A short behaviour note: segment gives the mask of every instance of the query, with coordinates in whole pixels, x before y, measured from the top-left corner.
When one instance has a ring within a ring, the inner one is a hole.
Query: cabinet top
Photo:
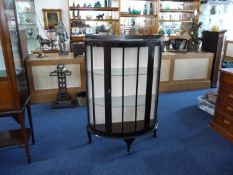
[[[98,36],[93,36],[87,37],[86,42],[85,40],[86,45],[105,46],[107,45],[112,46],[122,46],[120,47],[127,46],[139,46],[137,47],[148,45],[153,42],[154,43],[157,45],[160,45],[160,42],[161,40],[159,35],[132,35],[134,36],[128,35],[123,36],[109,35],[100,35]]]

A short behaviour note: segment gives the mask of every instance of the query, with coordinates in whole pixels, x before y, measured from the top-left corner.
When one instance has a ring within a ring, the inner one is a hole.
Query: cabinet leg
[[[153,133],[153,137],[157,137],[157,134],[158,122],[157,122],[154,129]]]
[[[29,104],[27,106],[27,111],[29,122],[31,133],[32,139],[32,143],[35,144],[34,130],[33,126],[32,117],[31,110],[30,101]]]
[[[154,129],[153,133],[153,137],[157,137],[157,129]]]
[[[29,145],[27,137],[27,133],[26,131],[24,121],[25,123],[24,119],[24,115],[21,113],[17,115],[19,116],[18,117],[20,122],[20,127],[22,128],[20,128],[22,139],[23,139],[26,152],[26,155],[28,163],[31,163],[30,151],[29,150]]]
[[[89,127],[87,127],[87,131],[88,139],[88,144],[91,144],[92,142],[91,131],[90,133]]]
[[[125,143],[126,141],[127,147],[127,155],[131,154],[130,153],[130,150],[132,142],[136,139],[134,138],[130,138],[128,139],[124,139]]]

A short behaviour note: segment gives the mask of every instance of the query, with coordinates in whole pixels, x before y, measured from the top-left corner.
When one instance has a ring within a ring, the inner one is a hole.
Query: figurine
[[[130,15],[132,12],[130,7],[129,5],[128,12]]]
[[[28,36],[32,37],[33,33],[33,29],[32,28],[28,28],[26,32]]]
[[[199,47],[201,43],[200,39],[198,37],[198,31],[202,24],[202,22],[197,23],[199,22],[195,19],[192,19],[192,24],[191,24],[192,26],[189,31],[189,33],[191,37],[190,41],[189,39],[188,49],[191,50],[198,50]]]
[[[75,2],[73,2],[73,7],[75,7]]]
[[[111,7],[112,5],[112,0],[108,0],[108,7]]]
[[[85,2],[83,6],[85,9],[87,6],[87,4]]]
[[[58,36],[58,40],[59,48],[60,48],[59,55],[68,55],[68,52],[66,50],[66,45],[65,41],[66,42],[68,38],[68,35],[63,23],[60,20],[58,23],[58,26],[56,30],[56,35]]]
[[[105,0],[104,3],[106,5],[104,5],[106,9],[108,6],[107,0]]]
[[[48,47],[52,47],[53,48],[55,44],[54,45],[55,41],[56,40],[43,39],[45,38],[41,37],[41,35],[37,35],[36,41],[37,40],[39,40],[40,46],[40,50],[43,51],[45,50],[44,46],[46,45]]]
[[[101,7],[101,5],[100,1],[97,1],[94,5],[94,7],[99,8]]]
[[[153,9],[153,5],[151,1],[150,3],[149,10],[149,14],[152,15],[153,15],[154,11]]]
[[[77,4],[77,7],[80,7],[80,4]]]
[[[93,6],[90,4],[89,3],[87,7],[90,8]]]
[[[147,13],[147,5],[145,3],[143,13],[145,16]]]
[[[103,19],[104,15],[104,13],[102,14],[100,14],[97,16],[96,17],[98,20]]]

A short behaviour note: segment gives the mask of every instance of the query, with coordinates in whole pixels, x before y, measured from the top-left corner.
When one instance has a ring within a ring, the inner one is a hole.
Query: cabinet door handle
[[[229,106],[225,107],[228,109],[226,110],[233,111],[233,108]]]
[[[231,125],[231,123],[227,120],[224,119],[223,122],[228,125]]]

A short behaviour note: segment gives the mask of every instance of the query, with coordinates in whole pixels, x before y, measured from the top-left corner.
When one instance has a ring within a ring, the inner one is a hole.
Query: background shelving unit
[[[192,19],[200,20],[199,19],[200,0],[187,0],[189,1],[181,0],[160,0],[160,5],[159,26],[159,31],[164,31],[165,35],[171,36],[173,38],[185,38],[190,39],[189,32],[190,27],[191,29]]]
[[[119,10],[120,0],[111,0],[111,4],[110,5],[108,0],[107,2],[107,6],[105,8],[105,1],[103,0],[100,1],[101,5],[101,7],[94,7],[94,2],[90,0],[85,1],[85,2],[81,0],[69,0],[69,9],[70,29],[70,33],[71,45],[76,42],[83,42],[83,39],[84,41],[86,35],[99,34],[119,34],[119,29],[118,25],[119,21]],[[101,25],[106,26],[104,27],[108,28],[108,32],[98,32],[99,28]],[[104,14],[104,15],[103,19],[97,19],[96,15],[101,15],[99,14]],[[89,4],[91,4],[91,7],[88,7]],[[83,5],[86,4],[85,6]]]
[[[112,34],[123,35],[148,35],[159,33],[160,30],[164,30],[165,34],[169,34],[169,38],[181,38],[190,39],[189,30],[192,24],[192,19],[196,19],[198,22],[199,18],[200,0],[156,0],[112,0],[112,7],[104,7],[104,0],[100,1],[102,6],[99,8],[95,7],[83,7],[84,2],[77,0],[69,0],[70,20],[70,24],[71,42],[77,42],[81,41],[85,38],[85,34],[82,34],[79,30],[75,28],[75,24],[82,26],[79,28],[89,28],[89,26],[92,28],[99,25],[103,24],[107,24],[112,26]],[[101,20],[96,19],[95,16],[103,13],[108,15],[112,18],[105,18]],[[81,17],[77,17],[73,18],[74,14],[78,12],[78,10]],[[153,13],[150,15],[150,6],[151,2],[152,4]],[[85,17],[92,14],[92,18]],[[88,0],[85,5],[89,5],[89,1]],[[145,4],[147,10],[145,14]],[[74,1],[76,3],[74,7],[73,5]],[[91,33],[96,33],[95,31],[91,31]],[[90,2],[93,6],[93,2]],[[76,5],[79,3],[79,6]]]
[[[120,11],[121,11],[120,16],[120,27],[121,35],[126,35],[130,34],[143,35],[154,34],[158,32],[158,21],[159,5],[159,1],[153,0],[121,0]],[[150,12],[150,6],[151,2],[152,4],[153,13],[151,15]],[[140,11],[140,13],[135,14],[133,11],[136,10]],[[147,12],[145,14],[144,11],[146,5]],[[129,10],[130,8],[131,12],[130,14]]]

